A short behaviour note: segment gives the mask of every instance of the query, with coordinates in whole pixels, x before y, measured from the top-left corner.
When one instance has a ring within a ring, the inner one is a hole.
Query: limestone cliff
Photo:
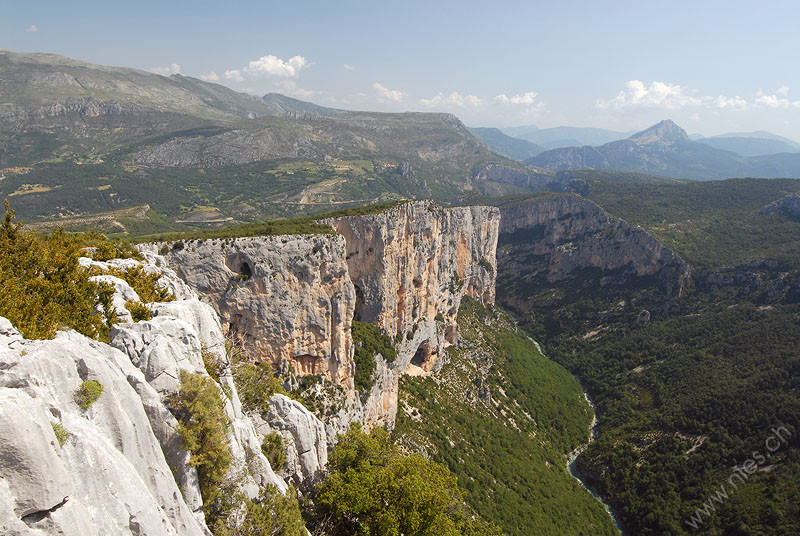
[[[498,252],[498,292],[502,292],[504,304],[519,313],[527,312],[538,304],[549,304],[554,298],[548,289],[560,281],[584,286],[586,296],[599,290],[623,289],[629,295],[640,287],[647,290],[656,302],[662,303],[679,296],[690,282],[690,268],[680,257],[642,229],[628,225],[625,221],[613,218],[595,203],[575,195],[550,195],[537,198],[529,198],[501,204],[500,246]]]
[[[407,202],[385,212],[326,220],[339,235],[272,236],[145,245],[141,249],[158,257],[214,306],[223,321],[223,330],[242,339],[254,359],[270,362],[277,367],[286,362],[297,375],[322,375],[345,389],[352,403],[354,397],[352,320],[374,322],[398,342],[398,360],[388,365],[379,355],[375,389],[367,396],[363,412],[357,399],[341,419],[352,419],[354,410],[367,424],[391,424],[395,415],[398,377],[406,372],[427,373],[437,368],[445,346],[456,341],[456,315],[462,297],[467,294],[486,304],[494,303],[495,255],[499,225],[499,211],[491,207],[465,207],[444,209],[429,201]]]
[[[177,431],[178,421],[170,411],[169,398],[179,390],[181,370],[207,376],[203,358],[205,352],[224,365],[228,362],[219,316],[167,268],[130,259],[117,259],[104,264],[85,257],[79,261],[85,268],[136,267],[160,274],[159,284],[174,291],[179,300],[147,304],[153,319],[132,322],[129,315],[111,329],[109,344],[92,340],[74,331],[59,331],[54,340],[25,340],[6,318],[0,320],[0,533],[11,535],[56,534],[71,535],[150,534],[210,536],[202,511],[203,500],[196,471]],[[297,484],[324,468],[327,458],[324,425],[299,404],[276,395],[267,411],[276,416],[265,423],[245,414],[228,366],[220,370],[218,386],[229,426],[227,439],[234,459],[230,473],[246,496],[254,499],[266,484],[286,493],[288,486],[273,470],[260,448],[265,435],[277,430],[284,436],[293,465],[284,469],[283,474]],[[101,383],[103,392],[88,410],[79,406],[74,397],[85,379]],[[114,285],[116,301],[137,296],[125,281],[118,279]],[[59,440],[56,435],[57,428],[68,434]]]
[[[166,251],[159,245],[146,245],[141,248],[152,255],[161,250],[164,262],[176,270],[179,276],[213,305],[223,321],[223,332],[241,340],[252,358],[277,365],[286,361],[296,374],[320,374],[351,391],[353,384],[352,342],[350,330],[355,304],[355,292],[348,273],[345,244],[343,237],[332,235],[296,235],[197,241],[170,244]]]
[[[462,297],[467,294],[486,304],[494,304],[495,256],[499,225],[499,212],[491,207],[461,207],[444,209],[429,201],[403,203],[390,210],[376,214],[327,220],[345,238],[347,245],[347,262],[356,293],[355,319],[376,324],[399,342],[397,360],[391,364],[379,357],[375,384],[365,405],[365,423],[393,426],[397,408],[397,391],[399,376],[405,373],[428,373],[441,367],[444,348],[456,340],[456,316]]]

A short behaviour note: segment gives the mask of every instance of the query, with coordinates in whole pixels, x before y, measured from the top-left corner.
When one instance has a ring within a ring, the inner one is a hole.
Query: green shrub
[[[182,440],[183,447],[192,454],[188,464],[197,468],[201,493],[203,500],[203,510],[210,526],[224,515],[228,508],[223,488],[226,476],[233,460],[227,434],[228,421],[224,411],[224,402],[217,386],[212,380],[203,375],[181,371],[180,375],[181,385],[179,392],[171,398],[170,405],[179,423],[176,431]]]
[[[117,277],[126,281],[137,294],[142,303],[165,302],[173,301],[176,299],[169,290],[158,285],[157,282],[160,278],[160,274],[156,273],[150,273],[138,266],[125,270],[114,267],[105,270],[94,268],[90,271],[92,275],[111,275]]]
[[[352,321],[352,335],[355,347],[354,360],[356,370],[354,380],[355,386],[362,394],[370,391],[375,382],[374,373],[376,369],[375,354],[380,353],[387,362],[392,363],[396,358],[396,351],[391,338],[383,333],[378,326],[364,322]]]
[[[201,354],[205,369],[209,375],[215,382],[220,383],[220,375],[223,371],[224,365],[218,357],[203,346],[201,349]]]
[[[27,339],[52,339],[59,327],[71,328],[92,338],[104,338],[116,319],[116,312],[112,306],[113,288],[109,285],[99,284],[89,280],[91,274],[78,265],[82,245],[78,239],[59,230],[47,235],[29,231],[16,222],[7,202],[5,216],[0,225],[0,311],[0,315],[9,319]],[[94,310],[98,304],[105,313],[99,314]]]
[[[93,248],[94,252],[90,255],[94,260],[101,261],[105,261],[120,258],[133,258],[138,260],[142,260],[141,253],[126,241],[119,238],[109,238],[99,233],[93,232],[84,232],[67,235],[78,245],[83,248]]]
[[[241,402],[246,411],[264,412],[268,406],[269,400],[274,393],[288,395],[279,378],[275,376],[272,367],[269,363],[248,363],[244,357],[237,355],[233,355],[231,369]]]
[[[62,447],[68,440],[70,435],[63,426],[59,423],[50,421],[52,428],[60,447]]]
[[[245,501],[245,514],[243,524],[233,532],[238,536],[264,536],[268,535],[285,536],[305,536],[306,532],[295,490],[291,486],[285,497],[274,485],[269,484],[261,489],[257,499]]]
[[[280,471],[286,463],[286,455],[284,442],[281,434],[276,431],[273,431],[265,436],[261,444],[262,451],[269,461],[271,466],[274,471]]]
[[[100,382],[93,380],[87,380],[82,382],[80,386],[76,391],[74,395],[74,399],[81,409],[86,410],[94,404],[101,395],[103,391],[103,386]]]
[[[131,300],[125,303],[125,307],[131,314],[132,318],[134,322],[151,320],[152,316],[152,312],[147,306],[140,302]]]
[[[395,535],[418,536],[501,535],[498,528],[479,519],[465,504],[455,479],[444,466],[428,460],[419,454],[403,455],[397,447],[390,444],[387,432],[379,427],[367,435],[355,424],[346,434],[340,435],[329,459],[329,474],[319,487],[313,522],[327,524],[326,533],[335,536],[355,535],[374,536]]]
[[[492,273],[494,272],[494,268],[490,262],[484,257],[482,257],[479,262],[478,265],[491,274]]]

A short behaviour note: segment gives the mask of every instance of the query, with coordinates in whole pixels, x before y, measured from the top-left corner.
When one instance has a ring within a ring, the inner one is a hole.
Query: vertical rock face
[[[499,224],[499,210],[489,207],[465,207],[444,209],[429,201],[405,203],[385,212],[366,216],[357,216],[328,220],[335,230],[345,237],[347,244],[347,265],[356,290],[355,319],[375,323],[391,336],[409,333],[423,319],[443,318],[446,326],[454,326],[458,307],[464,295],[472,296],[486,305],[494,302],[495,256]]]
[[[375,384],[364,407],[364,421],[367,426],[382,425],[392,428],[396,414],[399,377],[405,373],[427,373],[441,368],[444,348],[456,340],[456,316],[462,298],[466,295],[476,298],[485,305],[495,303],[495,257],[500,219],[498,210],[491,207],[464,207],[444,209],[429,201],[403,203],[391,210],[371,215],[340,218],[327,221],[345,238],[347,245],[347,262],[356,293],[355,319],[376,324],[386,333],[399,341],[396,360],[391,364],[378,357]]]
[[[468,294],[486,304],[494,303],[495,257],[500,218],[496,207],[465,207],[444,209],[429,201],[408,202],[382,213],[326,220],[339,235],[272,236],[177,243],[143,245],[143,251],[171,267],[186,282],[212,304],[221,317],[223,330],[242,339],[253,358],[279,365],[287,362],[297,374],[321,374],[354,395],[354,370],[351,326],[353,319],[375,323],[399,342],[397,360],[391,365],[378,358],[377,382],[363,410],[366,423],[392,424],[396,408],[398,377],[406,372],[423,373],[439,369],[443,347],[456,341],[456,316],[462,297]]]
[[[690,280],[690,268],[680,257],[642,229],[632,227],[622,220],[614,219],[595,203],[574,195],[563,195],[552,197],[536,198],[503,204],[498,257],[499,274],[497,283],[503,304],[519,313],[524,313],[537,304],[535,296],[545,294],[551,283],[568,280],[593,281],[596,288],[619,289],[648,288],[656,302],[679,296]]]
[[[181,248],[173,243],[163,258],[190,286],[205,297],[219,313],[224,331],[242,340],[253,358],[275,364],[287,362],[297,374],[322,374],[335,383],[351,390],[353,378],[351,324],[356,299],[345,259],[345,244],[342,237],[333,235],[298,235],[244,238],[221,240],[191,241]],[[157,247],[150,245],[143,248],[151,253],[158,251]]]

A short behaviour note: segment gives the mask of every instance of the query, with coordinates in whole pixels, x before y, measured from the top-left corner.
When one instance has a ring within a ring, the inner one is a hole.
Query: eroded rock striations
[[[169,398],[179,390],[181,370],[206,376],[203,354],[224,365],[227,361],[225,342],[217,313],[185,286],[170,269],[128,259],[99,263],[85,257],[80,263],[88,268],[141,266],[145,271],[161,273],[160,285],[176,290],[181,300],[147,305],[153,311],[153,320],[117,323],[110,334],[110,344],[95,341],[73,331],[59,331],[54,340],[25,340],[5,318],[0,318],[0,454],[0,534],[58,534],[73,535],[140,534],[210,535],[202,513],[203,499],[195,469],[177,431],[178,422],[169,409]],[[283,472],[296,483],[325,467],[327,441],[307,430],[324,430],[323,424],[303,408],[282,412],[285,400],[274,400],[269,411],[280,415],[280,422],[256,423],[242,409],[235,383],[225,367],[217,383],[229,423],[228,440],[234,458],[231,473],[246,496],[254,499],[265,485],[273,485],[282,493],[289,489],[285,481],[274,472],[260,448],[265,434],[275,431],[284,432],[301,461]],[[101,383],[103,392],[89,408],[80,408],[74,396],[86,379]],[[312,458],[305,453],[309,444],[322,453]],[[129,294],[128,289],[120,285],[115,294]],[[59,440],[56,429],[68,434]]]

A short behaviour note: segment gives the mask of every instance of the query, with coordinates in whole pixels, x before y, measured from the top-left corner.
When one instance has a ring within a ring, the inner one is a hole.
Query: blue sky
[[[672,118],[687,130],[708,135],[731,131],[768,130],[800,140],[800,71],[796,68],[800,42],[800,2],[677,1],[421,2],[348,1],[344,2],[190,2],[163,0],[159,2],[0,1],[0,48],[26,52],[53,52],[92,62],[205,77],[239,90],[259,94],[276,91],[329,106],[386,111],[449,111],[473,126],[554,125],[594,126],[622,130],[641,129],[663,118]]]

